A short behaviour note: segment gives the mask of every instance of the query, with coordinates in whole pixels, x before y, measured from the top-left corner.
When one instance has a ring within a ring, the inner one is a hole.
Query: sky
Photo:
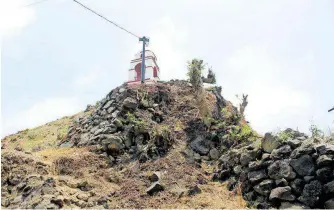
[[[234,1],[214,0],[203,1],[197,0],[170,0],[166,1],[144,0],[139,1],[131,0],[81,0],[81,2],[131,31],[139,36],[148,36],[150,40],[149,48],[157,55],[162,80],[177,79],[186,79],[187,61],[197,57],[212,66],[217,78],[217,85],[222,86],[222,95],[236,105],[240,102],[236,95],[248,94],[249,103],[246,109],[246,116],[252,127],[260,133],[291,127],[307,133],[311,124],[315,124],[326,132],[334,131],[334,112],[328,113],[328,109],[334,106],[334,0],[273,0],[269,1],[253,0]],[[27,7],[23,7],[38,0],[2,0],[0,7],[1,45],[1,137],[28,128],[32,128],[68,115],[74,114],[85,109],[88,104],[92,104],[101,99],[111,90],[127,80],[130,61],[141,48],[137,38],[128,34],[69,0],[50,0]]]

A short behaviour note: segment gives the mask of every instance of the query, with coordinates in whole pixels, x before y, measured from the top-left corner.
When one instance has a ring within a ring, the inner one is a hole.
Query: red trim
[[[152,59],[157,67],[159,68],[158,64],[156,63],[156,59],[153,58],[157,58],[152,56],[147,56],[146,55],[145,60]],[[135,59],[131,60],[130,64],[131,63],[133,63],[143,60],[140,58]]]
[[[152,66],[146,66],[146,68],[150,68],[154,69],[154,67]],[[129,71],[136,70],[134,69],[129,69]],[[157,70],[160,72],[159,68],[157,66]],[[137,65],[138,65],[138,64],[137,63]]]

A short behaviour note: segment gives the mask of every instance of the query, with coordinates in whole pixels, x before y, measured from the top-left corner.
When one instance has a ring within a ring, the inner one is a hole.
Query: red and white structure
[[[148,50],[145,50],[145,83],[154,83],[159,80],[160,80],[160,72],[159,67],[157,64],[157,59],[155,55],[152,51]],[[131,60],[131,64],[130,65],[128,83],[140,83],[141,81],[141,71],[142,55],[142,51],[135,55],[135,59]]]

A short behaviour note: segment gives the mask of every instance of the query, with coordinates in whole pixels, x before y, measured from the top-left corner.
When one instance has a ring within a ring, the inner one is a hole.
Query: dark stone
[[[241,182],[241,185],[240,186],[243,193],[247,193],[248,192],[252,189],[252,185],[251,185],[250,181],[246,180],[248,181]]]
[[[292,151],[291,155],[290,156],[290,157],[296,159],[294,158],[298,158],[303,155],[311,154],[314,150],[313,145],[311,144],[302,144],[301,146]]]
[[[244,199],[248,201],[254,201],[256,198],[256,193],[254,191],[250,191],[252,192],[245,193],[243,196]]]
[[[246,151],[242,153],[240,157],[240,161],[241,165],[246,166],[252,161],[256,159],[257,153],[255,150],[250,150],[252,151]]]
[[[316,171],[316,175],[317,179],[321,181],[326,182],[330,181],[333,176],[332,171],[330,167],[323,167],[325,168],[321,168]]]
[[[261,160],[263,161],[270,160],[271,157],[270,154],[266,153],[263,153]]]
[[[328,183],[324,185],[324,192],[327,194],[334,193],[334,181],[330,181],[332,182],[328,182]]]
[[[301,193],[302,193],[305,182],[301,179],[298,178],[296,179],[291,182],[290,181],[290,186],[292,190],[293,193],[297,195],[301,195]]]
[[[291,188],[288,186],[284,187],[278,187],[272,190],[270,194],[269,199],[271,201],[280,200],[289,201],[293,201],[295,200],[295,196],[291,193]]]
[[[195,161],[200,163],[201,161],[201,157],[198,153],[194,153],[194,159]]]
[[[209,141],[208,141],[202,136],[198,136],[197,138],[190,143],[190,146],[193,150],[201,155],[205,155],[209,153],[210,149]]]
[[[127,98],[123,101],[123,106],[130,109],[136,109],[138,105],[137,101],[135,101],[137,100],[129,97]]]
[[[256,208],[259,209],[269,209],[270,208],[270,204],[269,203],[264,201],[265,202],[261,202],[256,205]]]
[[[266,174],[265,170],[261,170],[257,171],[252,171],[248,173],[248,178],[252,183],[256,183],[261,181],[266,178],[267,178],[267,174]]]
[[[242,166],[238,165],[233,168],[233,172],[237,175],[240,175],[242,171]]]
[[[304,155],[297,159],[292,159],[290,162],[290,164],[297,173],[298,175],[303,176],[308,176],[313,174],[315,169],[314,164],[312,158],[308,155]]]
[[[161,175],[160,172],[154,172],[149,176],[149,180],[152,182],[156,182],[159,181]]]
[[[320,155],[316,161],[316,163],[318,167],[329,166],[332,164],[333,164],[333,157],[328,155],[321,155],[321,157]]]
[[[258,184],[259,185],[254,186],[254,190],[258,193],[262,195],[267,196],[269,195],[273,187],[274,183],[275,182],[269,179],[266,180],[264,180]]]
[[[214,148],[210,150],[209,154],[212,160],[216,160],[219,159],[219,155],[220,155],[218,150],[215,148]]]
[[[334,155],[334,145],[330,144],[324,144],[316,146],[316,151],[321,155],[327,154]]]
[[[147,194],[152,195],[160,191],[163,191],[164,189],[164,188],[158,181],[156,182],[155,182],[146,190]]]
[[[275,149],[279,147],[281,144],[280,140],[274,136],[270,133],[266,133],[264,137],[261,142],[262,148],[265,152],[270,153]]]
[[[303,190],[302,194],[298,199],[299,201],[308,206],[313,207],[318,203],[320,196],[322,192],[322,186],[320,182],[316,180],[314,181],[312,181],[308,184],[306,184]]]
[[[195,186],[190,188],[188,191],[188,195],[190,196],[201,193],[201,189],[196,185]]]
[[[334,209],[334,198],[327,200],[324,204],[324,208],[327,209]]]
[[[228,170],[222,170],[219,174],[219,178],[221,181],[225,181],[230,175],[230,171]]]
[[[268,167],[268,174],[270,178],[275,179],[282,179],[280,178],[292,179],[293,175],[293,173],[292,169],[288,163],[287,161],[283,161],[279,160],[277,161],[276,161]]]
[[[265,160],[267,161],[262,161],[260,167],[262,168],[266,168],[270,166],[270,165],[274,163],[274,160]]]
[[[300,140],[296,139],[288,139],[286,143],[293,149],[294,149],[300,146],[302,142]]]
[[[281,187],[288,186],[288,181],[287,183],[286,179],[282,178],[281,179],[275,180],[275,183],[277,187]]]
[[[248,166],[249,170],[252,171],[256,170],[261,169],[262,165],[261,161],[253,161],[249,163]]]
[[[227,189],[230,191],[232,191],[235,187],[237,183],[237,181],[235,177],[231,177],[228,181],[227,185]]]
[[[271,154],[272,159],[273,158],[280,159],[285,158],[289,156],[291,152],[292,151],[290,146],[288,145],[284,145],[278,148],[273,150]]]
[[[305,176],[304,179],[305,182],[308,183],[313,180],[314,180],[315,177],[313,176]]]

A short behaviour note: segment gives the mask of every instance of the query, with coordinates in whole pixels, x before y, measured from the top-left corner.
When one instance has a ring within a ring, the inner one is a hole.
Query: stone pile
[[[173,140],[167,129],[156,132],[153,128],[160,124],[164,120],[163,116],[169,114],[169,108],[168,104],[173,101],[169,93],[171,88],[167,85],[162,84],[151,86],[132,86],[130,87],[125,84],[111,91],[105,98],[98,102],[96,109],[92,109],[92,107],[87,108],[86,112],[93,111],[90,115],[75,120],[69,128],[67,138],[59,145],[62,147],[78,147],[94,145],[98,145],[98,152],[110,159],[110,164],[127,161],[136,158],[143,162],[149,159],[157,158],[165,154]]]
[[[334,208],[334,144],[323,144],[316,139],[308,138],[305,134],[289,129],[286,132],[290,133],[291,138],[283,142],[278,136],[275,136],[267,132],[261,142],[256,142],[250,145],[237,149],[232,149],[220,157],[218,167],[214,174],[213,179],[223,181],[228,180],[228,188],[232,190],[240,186],[244,198],[253,206],[257,208],[268,208],[272,207],[279,208]]]

